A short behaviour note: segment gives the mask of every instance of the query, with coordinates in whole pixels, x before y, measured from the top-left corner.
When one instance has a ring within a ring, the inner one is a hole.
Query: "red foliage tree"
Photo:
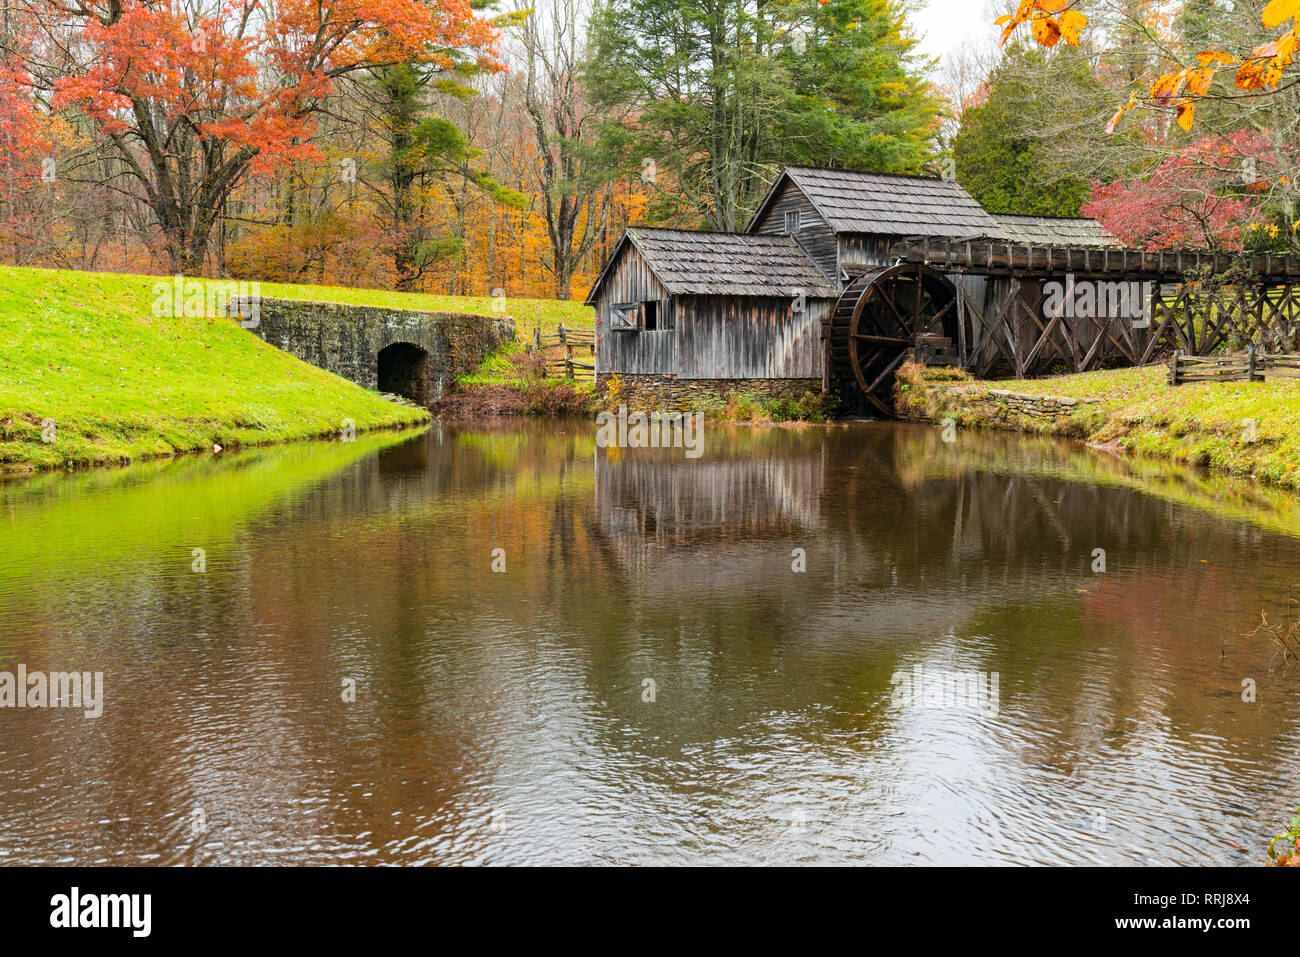
[[[1260,218],[1259,210],[1249,195],[1267,188],[1260,157],[1268,155],[1262,138],[1252,131],[1242,130],[1226,138],[1208,137],[1167,157],[1151,175],[1104,185],[1094,183],[1091,200],[1082,207],[1082,214],[1097,219],[1124,244],[1138,249],[1204,248],[1240,250],[1246,227]]]
[[[25,85],[32,95],[50,95],[53,108],[75,110],[85,117],[138,186],[160,227],[173,268],[194,273],[204,269],[210,235],[230,193],[246,176],[318,156],[310,142],[314,114],[341,78],[363,69],[401,62],[451,63],[457,51],[471,50],[485,63],[492,62],[495,32],[489,22],[473,14],[469,0],[366,0],[282,0],[270,6],[258,0],[184,0],[170,5],[144,0],[20,0],[19,12],[40,39],[25,65]]]
[[[52,176],[54,167],[44,165],[51,162],[53,150],[49,134],[49,117],[41,113],[26,92],[32,79],[17,56],[0,56],[0,231],[15,243],[13,261],[24,261],[23,249],[30,250],[43,218],[40,214],[46,190],[42,189],[42,173],[48,169]],[[18,37],[10,35],[10,46],[16,49],[22,45]]]

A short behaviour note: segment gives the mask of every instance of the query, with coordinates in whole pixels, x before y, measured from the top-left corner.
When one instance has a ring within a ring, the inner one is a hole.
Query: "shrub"
[[[1268,847],[1268,853],[1273,866],[1300,867],[1300,809],[1297,809],[1297,817],[1292,818],[1286,831],[1276,836]],[[1282,844],[1282,850],[1278,849],[1278,844]]]

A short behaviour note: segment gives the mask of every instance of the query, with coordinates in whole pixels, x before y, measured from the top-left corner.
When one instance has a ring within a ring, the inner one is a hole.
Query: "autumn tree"
[[[49,218],[41,215],[42,200],[48,196],[53,186],[52,181],[47,189],[42,186],[42,171],[54,172],[51,139],[43,117],[33,101],[22,92],[30,83],[30,77],[16,53],[23,45],[10,32],[5,22],[5,47],[0,52],[0,227],[12,245],[12,261],[24,262],[37,248],[33,240]]]
[[[1097,118],[1091,131],[1060,150],[1086,178],[1100,181],[1086,210],[1107,220],[1117,234],[1143,245],[1186,243],[1221,247],[1294,243],[1300,134],[1300,78],[1288,72],[1299,33],[1294,20],[1300,1],[1276,0],[1259,9],[1190,0],[1176,7],[1150,0],[1087,4],[1028,0],[1003,19],[1005,41],[1025,27],[1050,61],[1085,52],[1110,102],[1107,121]],[[1043,77],[1039,90],[1071,110],[1087,99],[1078,89]],[[1109,137],[1099,142],[1094,128],[1103,128]],[[1102,156],[1110,170],[1096,168]],[[1270,38],[1282,26],[1282,36]]]
[[[387,64],[446,61],[448,50],[472,49],[489,59],[495,36],[491,25],[473,13],[467,0],[439,0],[435,5],[412,0],[338,0],[326,7],[306,0],[286,0],[268,7],[255,0],[180,0],[172,6],[137,0],[14,0],[15,8],[38,36],[26,61],[32,95],[49,97],[52,108],[74,111],[124,165],[155,218],[173,268],[193,273],[205,269],[213,229],[232,190],[247,177],[320,156],[312,140],[316,113],[342,78]]]
[[[1214,25],[1231,20],[1249,25],[1255,42],[1227,49],[1217,48],[1162,50],[1161,70],[1151,79],[1149,89],[1137,88],[1107,126],[1113,131],[1128,110],[1141,106],[1174,113],[1178,125],[1189,131],[1195,122],[1198,103],[1218,99],[1239,101],[1270,95],[1292,89],[1300,82],[1292,69],[1300,46],[1300,0],[1268,0],[1254,27],[1254,5],[1213,6],[1200,0],[1190,0],[1182,12],[1186,34],[1192,40],[1214,41]],[[1013,12],[996,19],[1003,28],[1003,44],[1024,26],[1035,42],[1050,49],[1062,43],[1078,46],[1081,34],[1091,24],[1083,0],[1019,0]],[[1225,90],[1219,81],[1224,76],[1231,77],[1231,87]]]
[[[581,17],[583,5],[579,0],[551,0],[545,7],[533,10],[522,26],[521,42],[525,76],[524,103],[533,136],[543,210],[551,251],[550,264],[556,299],[569,300],[572,278],[579,262],[590,252],[606,225],[612,194],[612,171],[597,151],[596,141],[601,118],[589,104],[581,71],[587,52]]]
[[[1250,200],[1250,185],[1242,182],[1240,172],[1244,159],[1259,155],[1264,146],[1257,137],[1243,130],[1224,143],[1218,137],[1208,137],[1169,156],[1151,175],[1097,186],[1082,212],[1096,219],[1127,246],[1148,249],[1178,248],[1241,249],[1247,228],[1258,225],[1258,211]]]

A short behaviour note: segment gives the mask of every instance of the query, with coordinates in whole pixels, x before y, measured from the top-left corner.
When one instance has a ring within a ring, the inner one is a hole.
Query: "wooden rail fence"
[[[547,377],[577,378],[577,372],[589,373],[594,382],[595,376],[595,330],[578,330],[568,329],[560,322],[557,332],[546,336],[542,335],[540,328],[534,330],[534,337],[528,349],[534,353],[562,346],[565,350],[564,357],[547,357],[545,367]],[[574,357],[575,349],[586,349],[591,358],[590,362],[577,361]]]
[[[1198,382],[1229,382],[1238,381],[1261,382],[1270,377],[1279,378],[1300,378],[1300,355],[1272,355],[1259,353],[1253,346],[1245,354],[1222,356],[1197,356],[1176,352],[1170,362],[1169,382],[1173,386]]]

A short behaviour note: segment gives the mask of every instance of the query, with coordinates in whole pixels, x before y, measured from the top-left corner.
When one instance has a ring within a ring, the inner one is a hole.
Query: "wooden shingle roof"
[[[611,265],[625,243],[634,246],[659,281],[672,295],[720,295],[792,298],[801,294],[814,298],[836,298],[838,292],[802,248],[788,236],[704,232],[636,227],[627,229],[623,239],[610,258]],[[587,302],[593,301],[604,277],[604,272],[593,286]]]
[[[854,172],[790,166],[784,171],[763,205],[775,194],[787,176],[813,204],[835,232],[882,234],[904,236],[923,235],[960,238],[991,235],[998,224],[964,188],[954,181],[935,178]]]
[[[1026,244],[1110,247],[1119,247],[1123,244],[1105,230],[1101,223],[1089,218],[1064,218],[993,214],[999,225],[998,238]]]

